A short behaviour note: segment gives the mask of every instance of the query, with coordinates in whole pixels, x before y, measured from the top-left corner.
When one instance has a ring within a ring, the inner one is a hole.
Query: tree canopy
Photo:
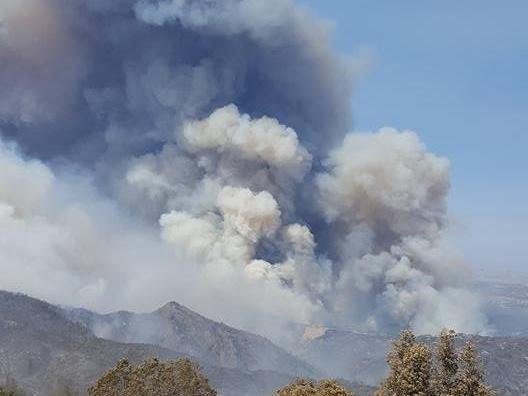
[[[461,353],[457,352],[455,346],[456,333],[451,330],[445,330],[441,332],[436,343],[434,355],[426,345],[417,341],[413,333],[407,329],[400,333],[400,338],[394,342],[392,350],[388,355],[387,360],[389,371],[387,378],[381,383],[375,396],[492,396],[496,394],[485,382],[484,373],[474,345],[469,340],[463,347]]]
[[[124,359],[117,363],[115,367],[106,372],[88,391],[89,396],[216,396],[216,391],[209,385],[208,380],[201,372],[199,366],[188,359],[180,359],[175,361],[161,362],[157,359],[149,359],[138,366],[131,365],[128,360]]]
[[[353,393],[346,389],[335,380],[321,380],[320,382],[304,379],[299,379],[277,391],[275,396],[354,396]]]

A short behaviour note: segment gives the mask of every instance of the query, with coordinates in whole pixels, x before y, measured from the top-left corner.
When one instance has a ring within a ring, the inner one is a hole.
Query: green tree
[[[458,357],[454,344],[456,333],[452,330],[443,329],[440,334],[436,346],[436,358],[434,372],[434,393],[438,396],[453,396],[456,394],[456,390],[458,379],[458,368],[459,370]]]
[[[455,396],[492,396],[496,393],[485,382],[482,366],[480,360],[477,356],[476,350],[474,344],[468,341],[464,346],[460,355],[460,363],[461,369],[460,376],[456,388]]]
[[[328,379],[322,380],[318,383],[314,381],[306,379],[299,379],[277,391],[275,396],[354,396],[352,392],[349,391],[339,384],[337,381]]]
[[[201,372],[197,364],[187,359],[180,359],[175,361],[161,362],[157,359],[149,359],[140,365],[135,367],[130,364],[127,359],[118,362],[115,367],[106,372],[88,391],[89,396],[216,396],[216,392],[210,386],[207,379]]]
[[[431,354],[428,348],[423,344],[417,342],[413,333],[408,330],[402,331],[398,340],[394,342],[392,351],[388,355],[387,362],[389,366],[389,372],[388,376],[381,384],[375,395],[378,396],[429,396],[434,394],[432,388],[432,369]]]

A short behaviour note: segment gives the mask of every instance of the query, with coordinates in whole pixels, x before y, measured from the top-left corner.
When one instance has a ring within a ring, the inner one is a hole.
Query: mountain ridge
[[[145,313],[136,313],[125,311],[103,314],[98,314],[87,310],[65,309],[62,312],[67,319],[84,326],[100,337],[118,342],[151,344],[186,353],[210,364],[223,367],[247,370],[270,370],[297,376],[319,376],[320,372],[275,344],[265,337],[234,328],[225,324],[211,320],[176,302],[169,302],[153,312]]]
[[[0,291],[0,376],[13,378],[25,390],[34,396],[47,396],[55,383],[59,382],[67,385],[80,394],[85,394],[86,390],[103,372],[111,367],[121,358],[126,358],[136,364],[147,358],[173,359],[188,357],[195,360],[200,364],[211,383],[219,392],[219,396],[268,396],[281,387],[292,381],[296,375],[269,369],[249,369],[228,367],[211,364],[209,360],[197,357],[180,351],[176,351],[157,345],[142,343],[124,343],[97,337],[89,328],[77,321],[70,320],[66,317],[73,312],[86,318],[99,315],[83,309],[65,309],[19,293]],[[199,315],[204,321],[206,318],[178,304],[169,304],[169,317],[173,312],[185,312],[195,318]],[[222,325],[238,334],[249,335],[248,341],[259,340],[268,348],[270,340]],[[366,396],[371,392],[369,387],[356,386],[358,396]],[[302,372],[308,365],[304,363],[299,364],[300,375],[309,376],[314,373],[313,369]],[[285,351],[279,356],[292,356]],[[167,314],[167,306],[164,308],[161,313]],[[216,322],[209,321],[215,325],[220,325]],[[126,316],[135,315],[128,312]],[[274,346],[275,351],[281,348]]]

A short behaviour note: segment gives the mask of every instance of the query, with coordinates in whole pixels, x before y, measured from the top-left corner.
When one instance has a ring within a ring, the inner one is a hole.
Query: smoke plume
[[[388,332],[406,325],[423,334],[447,326],[465,332],[484,332],[488,328],[476,298],[465,286],[464,266],[447,242],[449,219],[446,208],[449,185],[449,162],[428,152],[415,133],[386,128],[372,134],[351,132],[350,103],[355,67],[332,50],[330,25],[289,0],[5,0],[0,3],[0,223],[0,288],[22,291],[54,302],[73,304],[104,311],[123,309],[147,310],[175,299],[212,317],[273,336],[281,322],[319,323]]]

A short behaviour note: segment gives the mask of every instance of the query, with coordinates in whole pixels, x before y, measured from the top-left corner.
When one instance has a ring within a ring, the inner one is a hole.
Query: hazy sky
[[[456,239],[470,264],[477,268],[506,268],[527,269],[528,263],[525,252],[528,242],[528,31],[527,23],[528,1],[518,0],[505,2],[482,0],[461,1],[359,0],[301,0],[318,14],[336,21],[336,43],[342,52],[353,54],[365,48],[372,53],[375,60],[370,72],[357,87],[353,106],[356,130],[374,130],[386,125],[417,131],[430,150],[450,158],[452,177],[451,209],[457,220]]]

